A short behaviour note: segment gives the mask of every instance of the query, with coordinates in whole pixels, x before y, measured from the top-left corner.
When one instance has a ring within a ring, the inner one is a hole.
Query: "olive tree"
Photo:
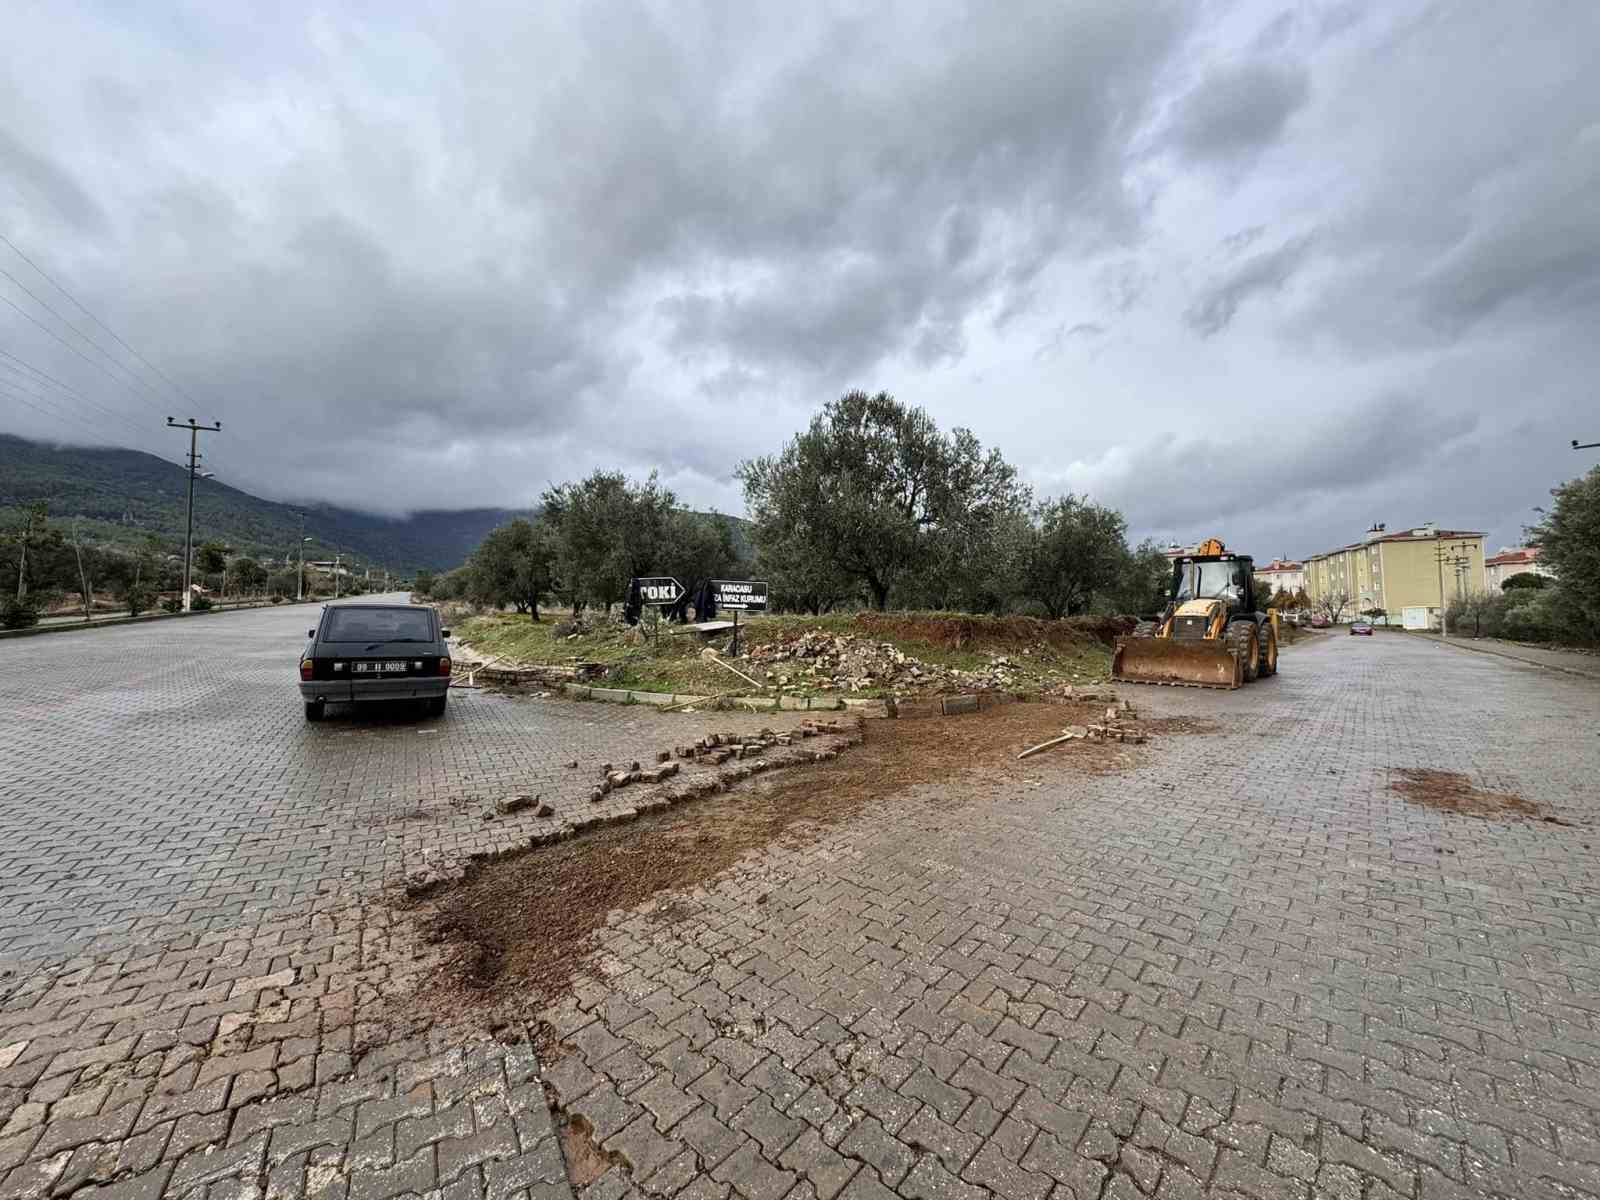
[[[1026,492],[997,450],[985,451],[968,430],[943,434],[925,410],[899,402],[888,394],[853,391],[830,403],[779,454],[746,461],[738,468],[760,553],[794,563],[806,561],[828,564],[829,571],[865,591],[877,609],[886,609],[892,590],[935,562],[941,538],[949,545],[1026,503]]]

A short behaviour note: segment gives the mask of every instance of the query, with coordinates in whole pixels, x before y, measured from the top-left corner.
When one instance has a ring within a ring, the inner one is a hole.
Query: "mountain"
[[[354,561],[408,574],[419,568],[446,569],[460,565],[492,528],[524,512],[499,508],[417,512],[405,518],[391,518],[325,505],[294,506],[262,499],[215,480],[196,480],[194,508],[195,542],[220,541],[240,553],[281,559],[293,554],[300,537],[303,511],[307,557],[330,558],[337,552]],[[181,542],[184,532],[187,479],[185,468],[138,450],[56,447],[0,433],[0,508],[46,501],[51,519],[82,518],[85,537],[128,546],[153,533],[169,544]]]

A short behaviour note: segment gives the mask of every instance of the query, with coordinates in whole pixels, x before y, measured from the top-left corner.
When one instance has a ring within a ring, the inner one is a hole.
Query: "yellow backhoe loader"
[[[1112,678],[1117,681],[1231,689],[1276,672],[1278,659],[1278,613],[1255,594],[1252,557],[1228,553],[1219,538],[1202,542],[1193,553],[1176,558],[1167,605],[1155,620],[1140,621],[1130,636],[1118,640],[1113,657]]]

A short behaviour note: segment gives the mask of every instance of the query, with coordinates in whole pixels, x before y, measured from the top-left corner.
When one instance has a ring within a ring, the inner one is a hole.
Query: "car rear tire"
[[[1242,667],[1243,678],[1245,682],[1252,682],[1258,677],[1259,663],[1259,638],[1257,628],[1254,622],[1249,620],[1238,620],[1230,623],[1227,627],[1224,635],[1226,644],[1236,652]]]
[[[325,701],[311,701],[304,704],[306,722],[319,722],[323,720],[325,715]]]
[[[429,698],[424,701],[425,711],[429,716],[438,717],[445,715],[448,696],[442,695]]]

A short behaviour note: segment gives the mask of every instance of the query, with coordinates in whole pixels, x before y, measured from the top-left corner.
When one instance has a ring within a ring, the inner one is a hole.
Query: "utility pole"
[[[182,601],[182,612],[191,612],[192,589],[191,585],[194,484],[198,468],[199,458],[197,443],[198,431],[221,432],[220,421],[210,425],[200,425],[191,417],[185,422],[178,422],[169,416],[166,422],[168,427],[186,429],[191,432],[191,446],[188,456],[188,480],[186,510],[186,533]]]
[[[1444,559],[1444,555],[1437,530],[1434,538],[1436,542],[1435,552],[1440,602],[1440,626],[1441,638],[1447,640],[1449,635],[1447,626],[1446,603],[1442,569]]]
[[[78,536],[77,520],[75,517],[72,527],[73,541],[80,577],[81,590],[84,601],[84,613],[86,622],[91,620],[91,598],[86,575],[83,564]]]
[[[341,556],[341,552],[336,552],[336,556],[333,571],[335,583],[335,601],[340,597],[340,591],[341,583],[340,574],[341,568],[340,564]]]

